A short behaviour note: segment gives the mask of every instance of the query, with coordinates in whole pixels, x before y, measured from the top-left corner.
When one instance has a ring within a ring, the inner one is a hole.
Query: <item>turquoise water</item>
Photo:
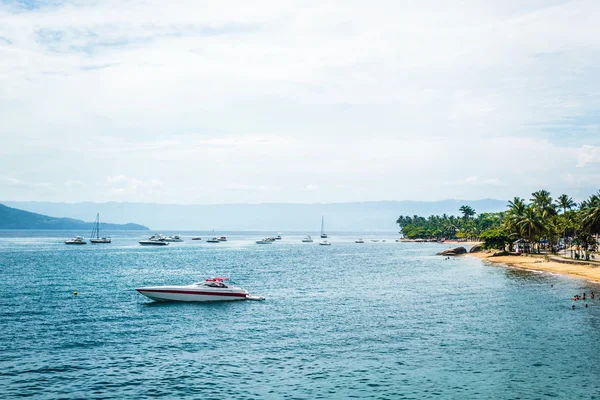
[[[301,234],[283,234],[284,240],[268,246],[252,243],[265,234],[229,233],[230,242],[212,245],[188,240],[197,233],[184,233],[188,241],[163,248],[141,247],[136,242],[146,234],[117,232],[111,245],[64,246],[60,241],[78,233],[0,231],[0,398],[31,396],[38,398],[133,398],[152,397],[215,399],[271,398],[276,399],[357,398],[401,399],[452,398],[534,399],[547,397],[600,398],[600,300],[589,301],[589,308],[570,309],[572,294],[600,290],[599,286],[583,280],[492,266],[470,257],[447,260],[432,255],[447,245],[395,243],[392,236],[360,234],[368,243],[352,243],[359,235],[332,235],[332,247],[300,243]],[[132,289],[141,285],[186,284],[213,276],[229,276],[252,293],[268,297],[266,301],[201,304],[153,303]],[[374,236],[389,239],[384,244],[367,241]]]

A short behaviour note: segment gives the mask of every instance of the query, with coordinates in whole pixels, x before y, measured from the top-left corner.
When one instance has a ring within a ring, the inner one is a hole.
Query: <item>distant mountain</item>
[[[92,230],[93,223],[70,218],[57,218],[13,208],[0,204],[0,229],[49,229]],[[101,230],[150,230],[146,226],[130,223],[124,224],[102,223],[100,225]]]
[[[419,215],[426,216],[437,214],[460,215],[458,210],[461,205],[469,205],[479,213],[501,211],[506,210],[507,201],[502,200],[484,199],[482,200],[447,200],[431,202],[411,201],[391,201],[367,202],[311,204],[276,203],[248,204],[192,205],[179,205],[144,203],[89,203],[13,202],[9,201],[3,202],[8,205],[33,212],[54,215],[62,215],[79,219],[89,218],[98,212],[113,222],[122,223],[133,220],[163,230],[213,230],[217,231],[240,230],[253,230],[277,232],[282,231],[301,231],[316,232],[320,231],[321,215],[325,215],[325,230],[329,232],[336,231],[398,231],[395,222],[399,215]]]

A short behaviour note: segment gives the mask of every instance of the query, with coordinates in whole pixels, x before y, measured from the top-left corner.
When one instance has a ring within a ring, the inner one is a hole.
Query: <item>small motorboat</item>
[[[223,241],[227,241],[227,237],[225,236],[220,236],[219,238],[218,236],[218,241],[225,242]]]
[[[207,239],[206,242],[208,243],[220,243],[220,240],[218,238],[214,237],[210,239]]]
[[[365,243],[363,239],[357,239],[359,240],[355,240],[355,243]]]
[[[278,236],[274,237],[275,240],[282,240],[282,236],[280,235],[276,235]]]
[[[165,237],[160,234],[155,234],[148,239],[139,241],[140,246],[141,245],[157,245],[162,246],[170,244],[165,240]]]
[[[371,239],[371,242],[379,242],[379,240],[377,239]]]
[[[331,246],[331,243],[329,241],[325,240],[320,242],[319,241],[319,245],[326,246]]]
[[[309,234],[308,236],[307,236],[301,240],[303,241],[301,242],[308,243],[312,243],[313,241],[313,240]]]
[[[166,236],[164,239],[165,241],[170,242],[182,242],[184,241],[181,237],[180,235],[172,235],[170,236]]]
[[[191,241],[192,240],[201,240],[201,237],[192,237]]]
[[[246,290],[236,286],[229,282],[229,278],[212,278],[185,286],[156,286],[136,288],[139,293],[155,301],[171,301],[194,302],[228,301],[241,300],[264,300],[264,297],[252,296]]]
[[[275,241],[274,240],[273,238],[264,238],[264,239],[256,241],[256,244],[271,244]]]
[[[64,243],[70,245],[83,245],[87,244],[87,243],[84,238],[80,236],[77,236],[73,238],[65,241]]]

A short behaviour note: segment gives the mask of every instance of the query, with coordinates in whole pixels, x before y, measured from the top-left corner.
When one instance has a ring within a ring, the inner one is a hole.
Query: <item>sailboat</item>
[[[94,223],[92,232],[90,236],[90,242],[93,243],[111,243],[111,239],[109,236],[108,238],[104,237],[101,238],[99,233],[100,227],[99,217],[99,213],[97,213],[97,215],[96,219]]]
[[[328,237],[324,230],[324,216],[322,216],[321,233],[320,237],[322,238],[326,238]]]

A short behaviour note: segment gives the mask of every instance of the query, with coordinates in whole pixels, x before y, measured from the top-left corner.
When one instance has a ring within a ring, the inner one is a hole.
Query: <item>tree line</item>
[[[581,252],[581,256],[589,259],[590,252],[595,251],[598,245],[597,237],[600,233],[600,191],[578,204],[569,196],[564,193],[554,200],[548,191],[540,190],[533,193],[529,201],[518,197],[508,202],[507,210],[502,212],[477,214],[473,208],[467,205],[460,206],[461,216],[433,215],[426,218],[421,216],[400,216],[396,221],[404,237],[411,239],[467,239],[484,241],[484,247],[512,251],[516,243],[521,243],[526,252],[540,252],[542,248],[555,251],[560,246],[574,246]]]

